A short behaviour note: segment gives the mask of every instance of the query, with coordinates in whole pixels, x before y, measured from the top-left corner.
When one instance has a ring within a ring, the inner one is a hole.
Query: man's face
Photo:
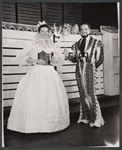
[[[87,37],[90,33],[90,29],[88,25],[86,24],[84,24],[80,26],[80,35],[83,37]]]

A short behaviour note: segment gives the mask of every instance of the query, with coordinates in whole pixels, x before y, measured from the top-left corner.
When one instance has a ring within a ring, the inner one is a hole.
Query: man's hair
[[[81,23],[79,26],[79,30],[82,30],[80,29],[82,25],[86,25],[90,28],[88,29],[91,29],[91,25],[89,23],[85,22]]]

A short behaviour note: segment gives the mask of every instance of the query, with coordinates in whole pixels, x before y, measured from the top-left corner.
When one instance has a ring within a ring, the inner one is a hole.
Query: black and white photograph
[[[93,2],[72,1],[66,2],[62,1],[46,2],[40,0],[39,2],[15,1],[3,1],[1,10],[2,22],[2,119],[2,134],[2,147],[9,148],[44,148],[48,147],[53,148],[63,147],[67,148],[86,147],[106,147],[120,147],[120,2]]]

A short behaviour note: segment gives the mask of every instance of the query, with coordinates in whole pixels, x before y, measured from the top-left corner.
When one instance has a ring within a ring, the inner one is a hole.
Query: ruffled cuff
[[[34,63],[28,63],[27,60],[30,56],[25,56],[19,64],[21,66],[28,66],[36,64]]]

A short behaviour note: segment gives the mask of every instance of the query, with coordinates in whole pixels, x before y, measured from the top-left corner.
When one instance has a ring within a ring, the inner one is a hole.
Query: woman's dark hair
[[[81,30],[80,28],[82,25],[86,25],[90,28],[88,29],[91,29],[91,25],[89,23],[85,22],[83,24],[82,22],[79,26],[79,31]]]
[[[40,33],[41,28],[46,27],[47,27],[49,32],[50,28],[49,25],[45,24],[42,25],[41,24],[38,28],[38,33]]]

